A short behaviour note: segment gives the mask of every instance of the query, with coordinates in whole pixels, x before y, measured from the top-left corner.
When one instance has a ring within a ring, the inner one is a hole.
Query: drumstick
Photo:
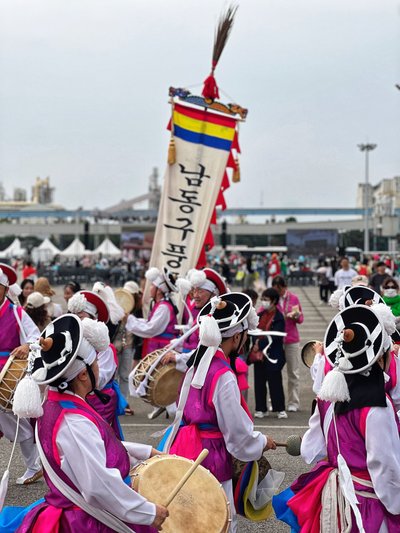
[[[208,456],[209,452],[207,449],[203,449],[193,464],[185,474],[176,486],[169,495],[164,506],[168,507],[190,477],[203,460]]]
[[[288,454],[293,455],[291,456],[296,456],[300,455],[301,441],[301,437],[297,435],[290,435],[287,440],[286,443],[281,443],[274,441],[276,446],[283,447],[285,447]]]

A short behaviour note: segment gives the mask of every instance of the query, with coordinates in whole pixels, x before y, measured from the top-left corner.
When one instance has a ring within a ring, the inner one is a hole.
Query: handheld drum
[[[18,384],[24,377],[28,366],[28,359],[18,359],[10,355],[0,374],[0,411],[12,412],[13,399],[15,391]]]
[[[141,398],[155,407],[165,407],[177,401],[179,388],[183,376],[182,372],[178,371],[173,363],[162,365],[161,360],[156,367],[152,371],[147,384],[146,395]],[[138,364],[131,375],[132,376],[134,388],[137,389],[147,376],[155,360],[166,350],[160,349],[147,354]],[[168,350],[174,353],[174,350]]]
[[[311,340],[306,343],[303,347],[301,351],[301,359],[305,366],[311,369],[315,357],[318,352],[319,354],[319,349],[323,350],[322,349],[322,345],[321,341],[315,340]]]
[[[169,516],[162,525],[163,532],[168,533],[225,533],[229,530],[230,518],[229,504],[222,486],[212,474],[202,466],[198,466],[168,506]],[[171,493],[192,466],[194,462],[185,458],[169,455],[153,456],[131,470],[132,488],[153,503],[164,505]]]

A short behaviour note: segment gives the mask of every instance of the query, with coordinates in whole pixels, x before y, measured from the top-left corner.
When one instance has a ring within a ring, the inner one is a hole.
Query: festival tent
[[[47,262],[52,260],[56,255],[60,254],[60,250],[47,238],[38,246],[33,249],[31,255],[34,262]]]
[[[92,251],[88,250],[85,249],[84,244],[78,239],[80,238],[75,238],[69,246],[65,249],[59,253],[60,256],[66,258],[80,258],[84,256],[85,255],[89,255],[93,253]]]
[[[93,253],[99,255],[101,254],[104,257],[111,257],[115,258],[121,256],[121,250],[115,245],[113,243],[109,238],[105,238],[105,240],[95,249]]]
[[[19,258],[23,257],[26,253],[26,249],[22,248],[20,239],[16,238],[15,238],[13,242],[4,250],[0,252],[0,258]]]

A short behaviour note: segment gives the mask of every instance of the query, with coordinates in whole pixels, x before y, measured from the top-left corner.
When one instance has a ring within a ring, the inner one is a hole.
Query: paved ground
[[[311,381],[308,369],[301,364],[301,411],[296,413],[289,413],[288,420],[278,420],[272,417],[257,421],[256,428],[272,436],[275,440],[284,442],[290,434],[303,434],[307,428],[308,419],[312,400]],[[319,305],[318,291],[315,287],[293,288],[299,297],[304,311],[305,319],[303,324],[300,328],[302,343],[315,338],[322,340],[327,325],[334,313],[330,307]],[[159,439],[153,438],[151,434],[166,427],[168,421],[162,418],[152,422],[147,419],[146,415],[151,409],[148,405],[139,400],[133,400],[132,405],[135,411],[135,416],[121,418],[126,440],[156,444]],[[45,489],[43,480],[27,488],[15,485],[15,480],[24,470],[18,446],[11,472],[9,490],[6,501],[6,505],[26,505],[43,496]],[[286,488],[297,476],[308,469],[301,459],[289,456],[281,447],[276,451],[267,453],[267,457],[274,468],[283,471],[286,475],[282,488]],[[256,524],[240,518],[239,532],[285,532],[290,531],[288,527],[274,519]],[[1,438],[0,443],[0,476],[6,467],[11,449],[10,443]],[[254,399],[250,391],[249,405],[254,410]]]

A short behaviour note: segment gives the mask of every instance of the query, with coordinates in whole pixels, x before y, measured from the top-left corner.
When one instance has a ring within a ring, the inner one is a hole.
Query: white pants
[[[300,343],[293,343],[284,345],[286,362],[286,366],[288,381],[288,405],[298,408],[300,407],[299,391],[300,387],[300,368],[299,364],[300,358]]]
[[[19,443],[26,467],[33,470],[37,470],[37,460],[39,456],[36,445],[33,438],[34,434],[33,429],[28,419],[21,418],[20,420],[17,441]],[[0,412],[0,430],[4,435],[4,437],[13,442],[16,436],[17,416],[10,412]]]

